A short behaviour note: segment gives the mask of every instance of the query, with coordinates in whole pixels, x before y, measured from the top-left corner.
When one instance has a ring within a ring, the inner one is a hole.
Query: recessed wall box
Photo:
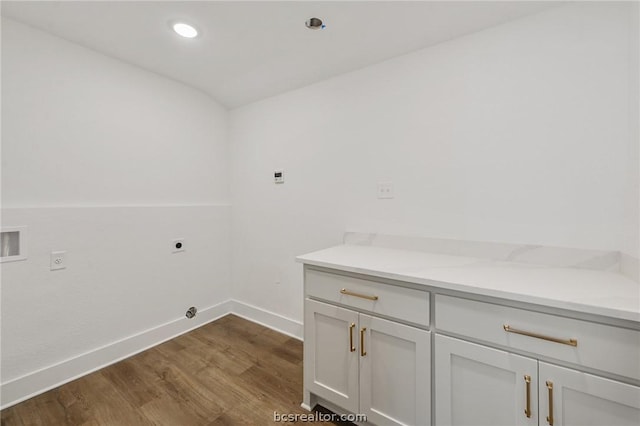
[[[26,232],[26,226],[14,226],[12,227],[2,227],[0,231],[0,262],[7,262],[23,260],[27,259]]]

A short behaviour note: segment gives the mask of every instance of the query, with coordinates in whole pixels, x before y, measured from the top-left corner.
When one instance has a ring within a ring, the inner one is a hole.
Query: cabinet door
[[[304,376],[305,388],[317,395],[353,413],[357,413],[359,408],[358,393],[358,353],[357,349],[358,337],[358,313],[349,310],[307,299],[305,303],[305,317],[304,328],[305,332],[304,349]]]
[[[435,417],[437,425],[512,426],[528,425],[533,426],[538,424],[537,375],[537,361],[532,359],[452,338],[436,335],[435,340]]]
[[[629,385],[578,371],[540,362],[539,366],[540,394],[540,425],[569,426],[640,426],[640,387]]]
[[[380,425],[416,425],[425,426],[430,424],[430,332],[363,314],[360,314],[360,326],[358,337],[361,348],[358,352],[360,359],[360,412],[367,415],[368,422]]]

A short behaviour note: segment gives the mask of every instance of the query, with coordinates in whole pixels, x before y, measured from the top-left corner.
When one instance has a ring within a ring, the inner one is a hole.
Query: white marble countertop
[[[305,264],[419,284],[530,303],[620,319],[640,322],[640,284],[620,274],[614,272],[538,265],[475,258],[371,246],[342,245],[299,256],[295,260]]]

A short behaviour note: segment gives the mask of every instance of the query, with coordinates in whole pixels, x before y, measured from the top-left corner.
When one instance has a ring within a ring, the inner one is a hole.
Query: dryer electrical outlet
[[[173,253],[184,252],[186,249],[185,242],[184,238],[179,238],[171,241],[171,246],[170,246],[172,254]]]

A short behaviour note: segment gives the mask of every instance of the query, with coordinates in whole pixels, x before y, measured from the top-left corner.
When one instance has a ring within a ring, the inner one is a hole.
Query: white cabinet
[[[440,335],[435,335],[435,411],[436,425],[515,426],[538,425],[538,396],[537,385],[538,368],[536,360],[480,345]]]
[[[453,338],[435,335],[435,403],[436,425],[442,426],[485,425],[519,426],[523,425],[576,426],[640,426],[640,388],[575,370],[561,367],[499,350]]]
[[[557,366],[539,361],[539,372],[540,384],[539,389],[541,425],[568,426],[640,426],[640,387],[633,386],[612,380],[571,369]]]
[[[306,388],[315,394],[353,413],[357,413],[359,408],[359,377],[358,366],[359,360],[356,346],[350,346],[357,344],[358,316],[356,312],[331,305],[307,300],[305,304],[305,313],[304,376]]]
[[[435,325],[438,332],[461,336],[517,351],[533,354],[537,356],[560,361],[633,379],[640,380],[640,331],[637,329],[618,327],[573,318],[462,298],[437,294],[435,306]]]
[[[444,291],[436,281],[427,286],[388,280],[377,276],[305,266],[304,407],[311,408],[318,402],[333,410],[366,415],[369,423],[380,425],[431,425],[431,411],[437,426],[615,426],[640,425],[640,330],[637,322],[621,321],[491,297],[480,297],[460,291]],[[433,360],[430,342],[433,332]],[[432,396],[431,370],[434,377]]]
[[[360,357],[360,412],[366,415],[369,422],[380,425],[418,425],[425,426],[430,424],[430,334],[426,331],[368,315],[360,314],[359,330],[364,330],[361,343],[366,355]]]
[[[349,412],[365,414],[370,423],[382,425],[430,425],[430,335],[428,331],[329,304],[307,299],[305,303],[305,336],[304,357],[305,391],[323,399]]]

